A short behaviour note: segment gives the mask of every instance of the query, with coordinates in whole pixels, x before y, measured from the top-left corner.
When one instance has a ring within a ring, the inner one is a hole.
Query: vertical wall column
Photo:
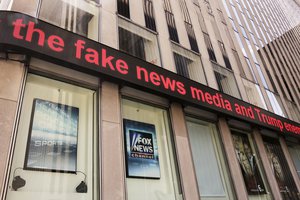
[[[260,156],[261,161],[264,168],[264,169],[269,186],[272,193],[274,200],[281,200],[282,198],[274,175],[272,172],[271,165],[270,165],[266,150],[265,149],[262,137],[258,130],[254,130],[254,140],[257,146]]]
[[[300,182],[299,177],[297,173],[297,171],[294,165],[293,161],[289,152],[288,149],[287,145],[283,137],[280,137],[279,141],[285,157],[286,159],[293,178],[295,182],[298,192],[299,195],[300,191]]]
[[[5,173],[8,162],[8,157],[10,150],[10,146],[13,132],[13,128],[17,107],[19,97],[20,93],[20,89],[22,85],[22,81],[24,76],[25,70],[24,66],[20,62],[10,61],[5,61],[1,60],[0,63],[0,139],[0,198],[2,195],[2,190],[4,187],[3,183],[5,178]]]
[[[177,103],[171,103],[171,117],[174,134],[177,151],[177,156],[179,165],[179,169],[181,173],[182,184],[182,188],[184,195],[184,200],[195,200],[200,199],[197,186],[196,176],[193,165],[192,158],[192,153],[189,144],[187,129],[186,127],[184,114],[181,105]]]
[[[232,179],[236,194],[238,200],[246,200],[248,199],[248,195],[245,186],[241,170],[239,164],[239,163],[236,157],[236,153],[234,147],[230,130],[225,118],[220,118],[218,123],[219,129],[224,145],[224,147],[229,167],[231,174]]]
[[[100,142],[102,168],[101,175],[101,191],[102,199],[117,200],[125,200],[125,177],[123,157],[123,138],[121,124],[121,109],[118,85],[112,83],[106,82],[102,83],[101,101],[101,105],[100,109],[101,113],[100,136],[101,144]]]

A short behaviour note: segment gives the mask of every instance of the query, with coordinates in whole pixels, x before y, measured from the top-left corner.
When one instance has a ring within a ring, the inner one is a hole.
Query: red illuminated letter
[[[54,35],[51,35],[48,39],[48,44],[51,49],[55,51],[59,52],[63,51],[64,43],[63,39],[58,36]]]
[[[14,22],[13,23],[14,28],[13,32],[13,36],[18,39],[22,39],[25,37],[20,35],[21,28],[23,28],[27,26],[21,22],[23,22],[23,19],[18,19]]]
[[[75,42],[76,50],[76,57],[77,59],[81,59],[82,48],[83,50],[84,48],[84,44],[86,43],[82,40],[77,40],[76,44]]]
[[[38,33],[38,44],[39,46],[43,46],[44,44],[45,38],[45,34],[42,30],[34,28],[35,23],[33,22],[29,22],[28,25],[28,27],[26,35],[26,41],[31,42],[32,40],[33,33]]]

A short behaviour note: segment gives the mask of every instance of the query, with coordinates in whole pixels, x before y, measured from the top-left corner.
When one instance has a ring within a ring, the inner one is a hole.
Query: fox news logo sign
[[[136,131],[130,130],[130,157],[136,158],[153,159],[154,159],[154,151],[153,140],[153,136],[151,133],[147,133]]]

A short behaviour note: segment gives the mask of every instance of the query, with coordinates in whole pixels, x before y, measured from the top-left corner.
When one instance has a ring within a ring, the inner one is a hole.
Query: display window
[[[167,200],[182,199],[182,196],[179,184],[178,170],[177,169],[172,140],[168,114],[166,110],[141,103],[125,99],[123,99],[122,102],[123,124],[124,130],[124,142],[126,173],[127,199],[134,200],[160,200],[162,199]]]
[[[252,139],[249,134],[234,130],[231,130],[233,142],[237,159],[242,173],[246,189],[248,193],[249,199],[254,200],[271,199],[271,195],[269,191],[269,187],[266,182],[262,169],[262,165],[260,161],[260,158],[257,152]]]
[[[30,73],[27,77],[15,142],[6,200],[14,200],[23,199],[27,200],[36,199],[55,199],[59,200],[70,199],[76,200],[77,199],[97,199],[98,176],[97,171],[98,162],[97,131],[95,124],[96,116],[96,92],[92,90],[58,81],[31,74]]]
[[[299,200],[300,198],[299,193],[296,186],[286,159],[282,150],[279,142],[278,139],[273,138],[264,136],[263,139],[266,150],[271,168],[276,180],[283,200]]]
[[[195,170],[197,179],[199,192],[202,200],[216,199],[221,200],[230,200],[235,199],[232,189],[230,178],[224,156],[219,137],[218,132],[215,125],[210,123],[204,122],[193,118],[187,117],[187,126],[191,147],[194,165]]]
[[[300,146],[298,141],[294,141],[296,142],[287,142],[289,152],[293,160],[294,164],[295,167],[298,175],[300,178]]]

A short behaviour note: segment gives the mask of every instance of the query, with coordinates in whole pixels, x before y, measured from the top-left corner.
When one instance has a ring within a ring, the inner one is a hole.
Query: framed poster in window
[[[77,144],[79,116],[79,108],[67,105],[52,102],[40,99],[33,99],[33,105],[27,145],[24,169],[31,170],[53,171],[58,172],[76,173],[77,157]]]
[[[125,119],[123,121],[124,124],[125,142],[126,161],[127,177],[143,178],[147,178],[160,179],[160,171],[158,150],[156,137],[155,126],[151,124]]]

